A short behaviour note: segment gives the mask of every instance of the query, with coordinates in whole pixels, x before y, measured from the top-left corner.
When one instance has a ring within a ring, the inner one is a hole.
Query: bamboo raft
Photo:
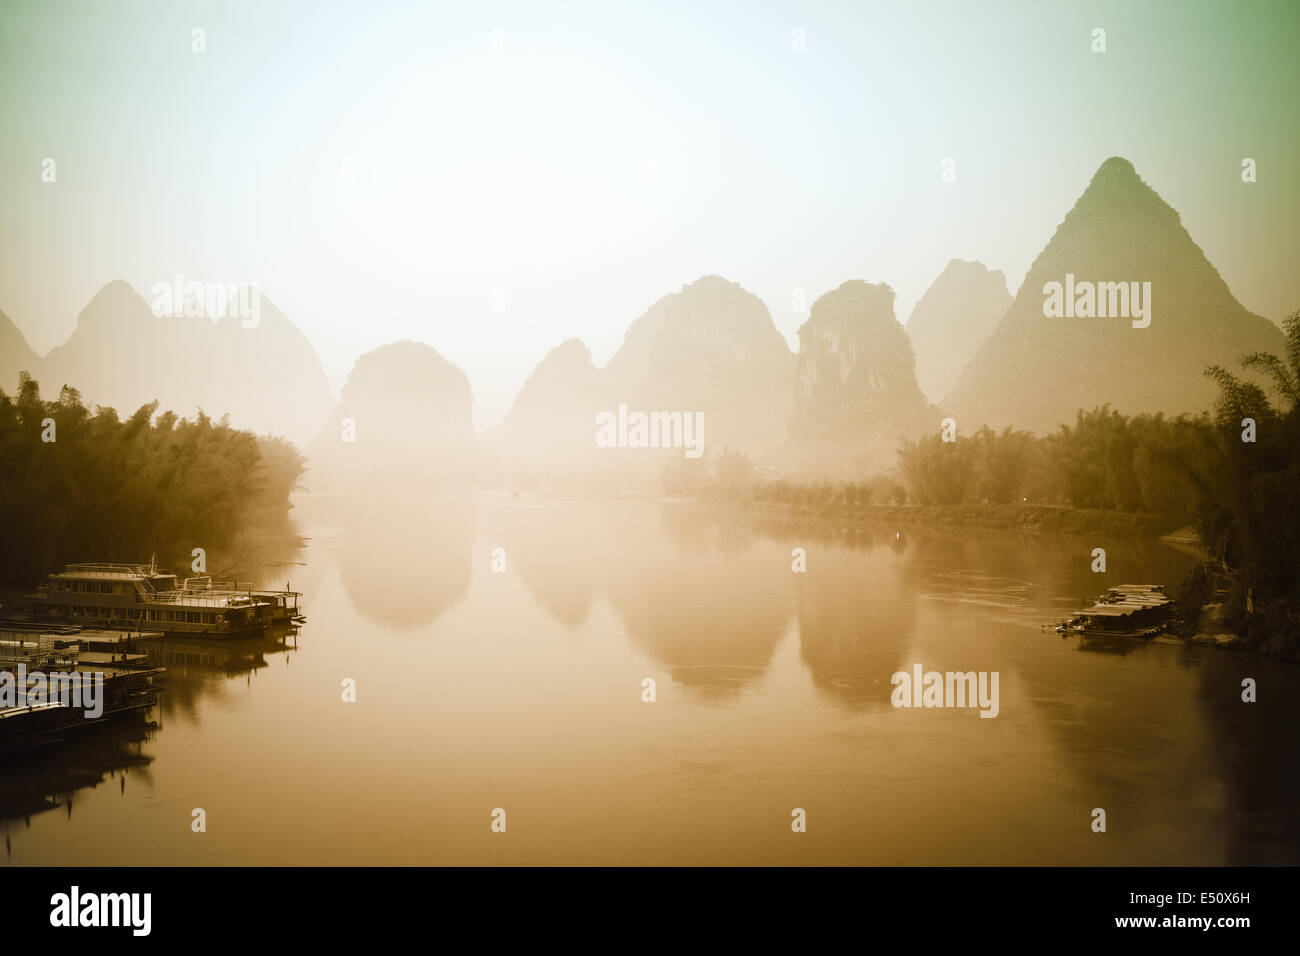
[[[1110,588],[1090,607],[1081,610],[1054,629],[1063,635],[1076,634],[1082,637],[1132,637],[1148,639],[1164,631],[1169,625],[1174,606],[1162,585],[1140,584],[1122,584]]]

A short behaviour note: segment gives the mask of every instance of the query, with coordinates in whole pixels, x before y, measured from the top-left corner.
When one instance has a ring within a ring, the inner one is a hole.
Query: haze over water
[[[1156,640],[1092,648],[1039,629],[1112,583],[1179,581],[1193,560],[1158,543],[1108,542],[1109,574],[1088,571],[1090,541],[986,532],[938,534],[749,514],[700,502],[479,497],[391,510],[378,495],[369,504],[338,498],[302,498],[295,513],[307,547],[269,558],[258,583],[302,589],[308,618],[294,649],[250,652],[247,643],[207,643],[202,659],[174,641],[155,731],[146,736],[121,725],[5,771],[0,798],[10,864],[613,864],[658,863],[1052,864],[1297,863],[1300,835],[1289,800],[1300,773],[1294,746],[1300,673],[1251,655]],[[890,676],[917,663],[927,670],[999,670],[1000,714],[981,720],[976,709],[893,709]],[[1243,676],[1259,681],[1259,704],[1239,703]],[[791,548],[807,549],[808,573],[791,573]],[[807,810],[808,833],[791,833],[791,809]],[[207,810],[207,833],[190,832],[192,808]],[[1090,831],[1092,808],[1107,809],[1107,833]],[[356,678],[357,703],[341,703],[340,683]],[[491,833],[491,811],[507,810],[507,833]],[[657,702],[641,702],[643,678],[657,680]],[[506,549],[506,572],[491,572],[493,548]]]

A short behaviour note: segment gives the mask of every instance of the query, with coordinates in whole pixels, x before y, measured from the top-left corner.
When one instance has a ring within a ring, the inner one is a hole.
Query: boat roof
[[[1162,604],[1141,602],[1114,602],[1098,604],[1081,612],[1083,615],[1101,617],[1123,617],[1128,616],[1136,612],[1162,606]]]
[[[149,659],[147,654],[132,653],[128,654],[108,652],[80,651],[77,658],[77,663],[84,665],[107,664],[125,664],[145,662]]]
[[[149,578],[176,578],[175,574],[140,565],[121,563],[75,563],[66,565],[64,570],[52,573],[49,577],[66,578],[109,578],[126,579]]]

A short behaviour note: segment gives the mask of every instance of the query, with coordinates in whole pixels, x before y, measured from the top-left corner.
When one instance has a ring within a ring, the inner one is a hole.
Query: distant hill
[[[1205,365],[1217,363],[1236,369],[1242,353],[1283,350],[1283,337],[1277,325],[1244,309],[1182,225],[1178,214],[1142,180],[1128,161],[1114,156],[1105,162],[1033,264],[1012,305],[941,403],[967,435],[984,423],[999,428],[1010,425],[1043,432],[1074,421],[1076,410],[1108,403],[1120,412],[1200,412],[1211,404],[1216,388],[1202,375]],[[1045,284],[1066,282],[1068,273],[1079,283],[1151,282],[1152,313],[1149,328],[1134,328],[1130,318],[1044,317]]]
[[[725,446],[765,458],[784,442],[796,360],[762,300],[735,283],[715,275],[703,277],[659,301],[630,327],[622,346],[609,361],[601,382],[610,403],[627,402],[634,409],[704,412],[706,445],[718,452]]]
[[[4,313],[0,311],[0,389],[12,397],[17,391],[19,374],[24,371],[30,372],[33,378],[40,382],[43,362],[30,347],[22,333]],[[52,394],[57,398],[57,391]]]
[[[919,386],[931,401],[937,402],[944,397],[956,382],[962,370],[975,355],[981,343],[993,330],[1012,302],[1003,272],[990,270],[981,263],[953,259],[915,305],[905,327],[916,355],[916,375]]]
[[[894,313],[895,292],[887,285],[851,280],[817,299],[799,333],[800,342],[791,428],[791,445],[801,466],[837,472],[871,467],[875,462],[893,457],[901,436],[912,437],[938,428],[938,416],[917,385],[912,345]]]
[[[305,451],[309,461],[305,483],[315,491],[345,486],[357,481],[414,477],[432,477],[456,480],[471,473],[475,439],[471,418],[472,393],[467,375],[427,345],[410,340],[382,346],[358,358],[327,422]]]
[[[580,340],[570,339],[548,353],[520,389],[510,410],[501,425],[485,434],[484,439],[488,452],[499,461],[521,469],[554,472],[581,471],[595,464],[597,448],[594,441],[596,415],[607,403],[602,396],[600,371],[593,365],[590,351]]]
[[[704,443],[713,454],[727,447],[770,459],[785,440],[793,383],[794,357],[762,301],[736,284],[717,276],[706,276],[657,301],[629,326],[622,345],[603,369],[596,369],[586,346],[571,339],[548,354],[523,386],[503,424],[484,437],[496,464],[555,472],[620,471],[629,466],[655,476],[662,458],[683,456],[683,451],[662,452],[656,449],[603,449],[596,446],[596,415],[601,412],[658,412],[702,413]]]
[[[199,407],[214,419],[229,414],[234,426],[281,435],[301,444],[317,432],[333,400],[325,374],[310,341],[263,295],[257,327],[243,328],[237,315],[214,320],[201,316],[155,316],[149,304],[128,283],[118,280],[105,285],[81,312],[71,337],[46,356],[41,383],[44,394],[56,394],[64,383],[78,388],[86,402],[114,407],[124,416],[153,400],[183,416],[192,416]]]

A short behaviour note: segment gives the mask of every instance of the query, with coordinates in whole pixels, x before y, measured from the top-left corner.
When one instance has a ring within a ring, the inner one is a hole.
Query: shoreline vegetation
[[[306,459],[284,438],[257,435],[231,427],[225,418],[215,422],[201,411],[192,419],[179,418],[173,411],[159,412],[157,401],[144,405],[123,421],[112,407],[87,408],[76,388],[64,386],[56,400],[42,399],[38,383],[24,372],[14,398],[0,390],[0,527],[5,527],[7,547],[0,552],[0,587],[29,589],[43,583],[45,576],[69,562],[94,561],[137,563],[156,553],[159,563],[184,573],[226,575],[239,555],[260,547],[265,533],[292,535],[290,497],[303,473]],[[205,571],[190,571],[196,547],[204,550]]]
[[[762,514],[787,514],[887,523],[900,528],[936,528],[985,529],[1074,534],[1097,534],[1109,537],[1145,537],[1156,538],[1177,528],[1151,514],[1097,509],[1078,509],[1059,505],[1004,504],[978,503],[950,505],[902,505],[777,503],[756,501],[749,506],[756,512]]]

